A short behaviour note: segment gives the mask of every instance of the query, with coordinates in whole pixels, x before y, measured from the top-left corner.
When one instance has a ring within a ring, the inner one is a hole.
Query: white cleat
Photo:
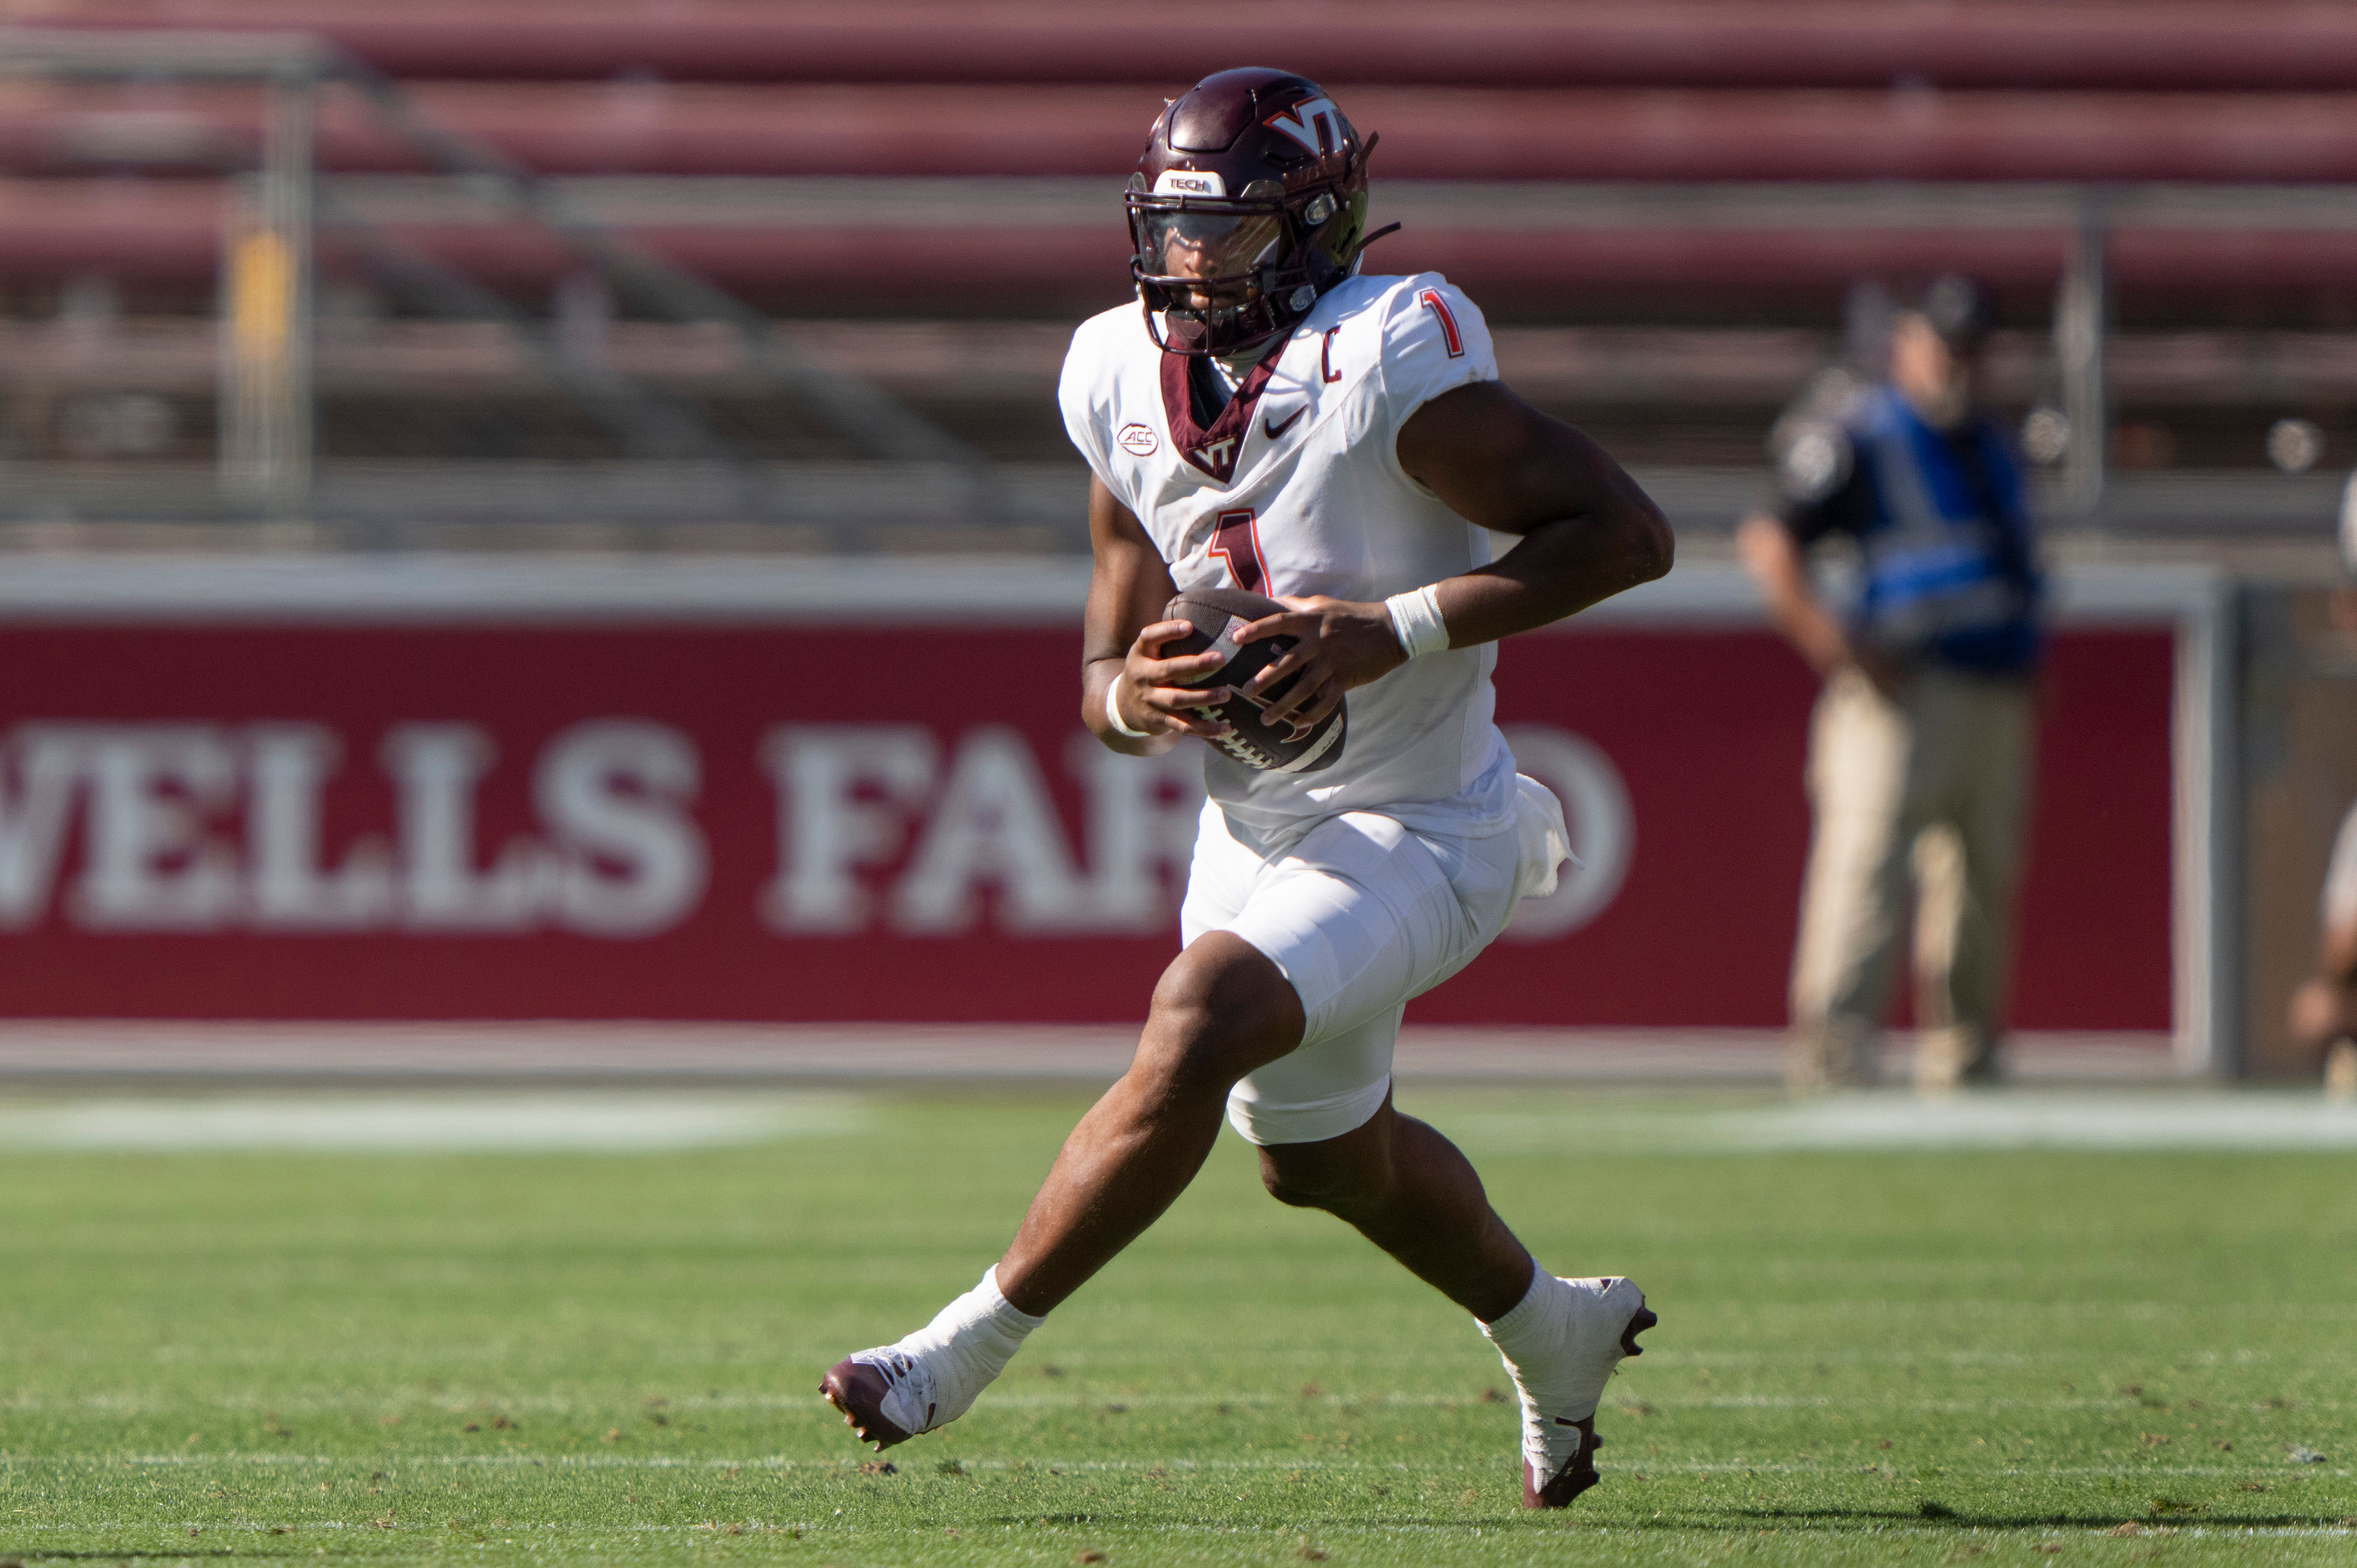
[[[1543,1285],[1544,1326],[1537,1349],[1517,1336],[1524,1349],[1522,1361],[1505,1358],[1519,1393],[1523,1420],[1523,1505],[1527,1509],[1560,1509],[1598,1480],[1593,1456],[1600,1443],[1594,1431],[1594,1418],[1607,1382],[1623,1358],[1642,1354],[1635,1337],[1658,1322],[1638,1287],[1623,1277],[1562,1279],[1550,1277],[1554,1289]]]

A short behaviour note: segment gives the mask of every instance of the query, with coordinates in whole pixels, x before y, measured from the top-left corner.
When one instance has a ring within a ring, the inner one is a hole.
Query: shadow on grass
[[[2152,1531],[2186,1524],[2227,1529],[2334,1528],[2345,1524],[2348,1516],[2338,1514],[2219,1512],[2191,1509],[2161,1513],[2116,1511],[2001,1515],[1953,1510],[1934,1503],[1931,1507],[1698,1509],[1667,1512],[1647,1519],[1613,1518],[1603,1521],[1617,1530],[1683,1531],[1725,1528],[1731,1518],[1795,1529],[1821,1529],[1832,1533],[1846,1527],[1884,1527],[1900,1523],[1989,1531],[2118,1529],[2130,1525]],[[1494,1517],[1370,1514],[1302,1510],[1289,1516],[1283,1529],[1305,1529],[1492,1528],[1500,1521]],[[1152,1527],[1178,1522],[1167,1515],[1142,1516],[1112,1508],[1090,1511],[1004,1513],[988,1516],[987,1523],[1015,1526]],[[1566,1513],[1526,1514],[1516,1517],[1571,1524],[1587,1523],[1576,1508]],[[1232,1516],[1205,1516],[1187,1521],[1204,1526],[1233,1524]]]
[[[1314,1532],[1326,1530],[1461,1529],[1495,1530],[1500,1521],[1496,1516],[1367,1515],[1297,1511],[1265,1528],[1280,1532],[1290,1530]],[[1111,1529],[1152,1529],[1178,1526],[1198,1529],[1223,1529],[1237,1526],[1238,1517],[1231,1514],[1163,1515],[1144,1516],[1111,1510],[1088,1513],[1034,1513],[993,1516],[984,1523],[1015,1526],[1094,1526]],[[1534,1512],[1509,1517],[1577,1523],[1561,1513],[1541,1514]]]

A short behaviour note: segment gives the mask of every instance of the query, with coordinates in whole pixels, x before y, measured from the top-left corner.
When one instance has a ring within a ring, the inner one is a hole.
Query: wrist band
[[[1450,636],[1437,606],[1436,585],[1427,585],[1419,589],[1389,596],[1383,601],[1398,642],[1410,659],[1449,649]]]
[[[1105,711],[1109,723],[1117,733],[1131,738],[1146,738],[1153,732],[1130,727],[1122,718],[1118,712],[1117,700],[1119,676],[1108,685],[1105,702]]]

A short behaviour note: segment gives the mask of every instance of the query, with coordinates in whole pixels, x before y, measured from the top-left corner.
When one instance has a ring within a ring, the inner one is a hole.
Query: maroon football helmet
[[[1361,139],[1320,87],[1301,76],[1262,67],[1217,72],[1165,106],[1125,199],[1134,243],[1133,274],[1152,338],[1164,349],[1189,355],[1233,355],[1290,329],[1325,291],[1350,275],[1366,242],[1366,160],[1375,138]]]

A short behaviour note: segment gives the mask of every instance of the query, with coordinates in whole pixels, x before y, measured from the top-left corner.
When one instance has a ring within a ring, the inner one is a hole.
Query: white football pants
[[[1307,1021],[1303,1042],[1293,1052],[1241,1080],[1229,1096],[1229,1121],[1255,1144],[1312,1143],[1341,1136],[1371,1120],[1389,1091],[1394,1047],[1406,1002],[1458,972],[1497,936],[1523,897],[1550,894],[1567,846],[1561,805],[1546,788],[1518,775],[1515,819],[1508,831],[1478,839],[1414,832],[1377,811],[1352,811],[1323,821],[1292,846],[1266,859],[1233,836],[1217,804],[1206,802],[1180,918],[1187,944],[1211,930],[1232,931],[1274,961],[1297,993]]]

